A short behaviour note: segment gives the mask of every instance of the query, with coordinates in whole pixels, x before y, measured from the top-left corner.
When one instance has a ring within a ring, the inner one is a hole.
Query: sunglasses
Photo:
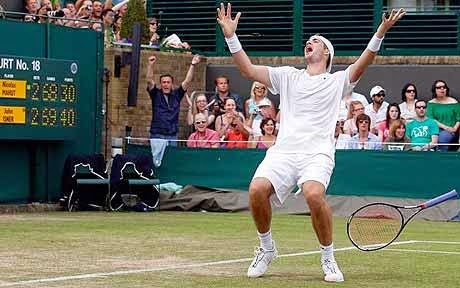
[[[446,89],[446,86],[444,85],[440,86],[436,86],[436,89]]]
[[[426,106],[417,106],[414,108],[419,109],[426,109]]]
[[[263,87],[255,86],[254,89],[266,90],[265,89],[267,88]]]
[[[385,97],[385,93],[377,93],[379,94],[375,94],[374,96]]]
[[[405,93],[415,93],[415,90],[409,89],[405,91],[407,92]]]
[[[362,123],[369,124],[369,121],[367,120],[359,120],[359,124],[364,124]]]
[[[195,124],[199,125],[200,124],[204,124],[208,121],[204,120],[202,121],[195,121]]]

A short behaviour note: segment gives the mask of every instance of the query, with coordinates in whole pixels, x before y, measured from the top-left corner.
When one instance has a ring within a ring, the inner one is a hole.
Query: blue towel
[[[153,163],[156,168],[160,167],[164,153],[165,150],[168,145],[168,140],[156,138],[152,139],[150,139],[150,143],[153,160]]]

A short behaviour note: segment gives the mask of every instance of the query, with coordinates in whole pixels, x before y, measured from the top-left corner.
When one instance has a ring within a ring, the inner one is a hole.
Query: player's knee
[[[310,208],[319,206],[323,205],[323,204],[325,200],[324,196],[324,192],[320,189],[313,189],[310,187],[306,187],[307,189],[304,188],[304,195],[307,202]]]
[[[271,192],[271,185],[266,183],[266,181],[261,181],[256,179],[251,182],[251,183],[249,187],[249,198],[252,199],[262,199],[267,198],[270,196]]]

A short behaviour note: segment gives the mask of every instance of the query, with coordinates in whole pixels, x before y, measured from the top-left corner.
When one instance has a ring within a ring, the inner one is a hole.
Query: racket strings
[[[354,215],[349,224],[349,234],[357,246],[364,248],[367,246],[372,246],[381,247],[392,241],[396,237],[400,230],[402,225],[403,219],[400,212],[395,207],[379,204],[375,204],[366,207],[360,210]]]

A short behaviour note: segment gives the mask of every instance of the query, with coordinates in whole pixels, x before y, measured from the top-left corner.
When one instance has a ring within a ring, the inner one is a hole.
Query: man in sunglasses
[[[281,118],[279,132],[275,145],[268,150],[264,159],[257,169],[249,187],[249,204],[261,245],[247,271],[247,276],[252,278],[261,276],[267,271],[269,264],[277,257],[277,250],[271,234],[271,200],[277,205],[281,205],[287,198],[296,186],[300,188],[310,209],[312,224],[320,243],[321,257],[321,267],[324,273],[324,280],[328,282],[343,282],[344,278],[334,257],[332,235],[332,212],[326,200],[326,192],[334,166],[334,131],[339,112],[340,101],[346,92],[354,87],[366,69],[373,61],[380,47],[386,32],[405,14],[404,9],[394,10],[388,15],[382,15],[382,21],[367,47],[358,59],[345,70],[330,74],[334,52],[332,42],[320,35],[312,35],[304,46],[305,69],[300,70],[293,67],[272,67],[252,64],[237,37],[236,30],[241,15],[239,11],[232,20],[231,3],[226,8],[222,2],[217,11],[218,16],[217,20],[222,30],[234,62],[244,77],[262,83],[274,94],[280,94]]]
[[[381,122],[386,121],[386,114],[387,108],[389,104],[384,100],[386,95],[385,89],[380,86],[374,86],[370,91],[370,96],[373,102],[369,104],[365,107],[365,114],[370,116],[371,120],[370,127],[373,133],[376,134],[375,127]]]
[[[426,112],[427,104],[425,100],[417,100],[415,104],[415,110],[416,116],[413,121],[408,123],[406,129],[406,136],[409,138],[412,145],[412,150],[419,151],[424,151],[431,150],[436,148],[438,142],[439,128],[437,124],[433,119],[426,117]]]

